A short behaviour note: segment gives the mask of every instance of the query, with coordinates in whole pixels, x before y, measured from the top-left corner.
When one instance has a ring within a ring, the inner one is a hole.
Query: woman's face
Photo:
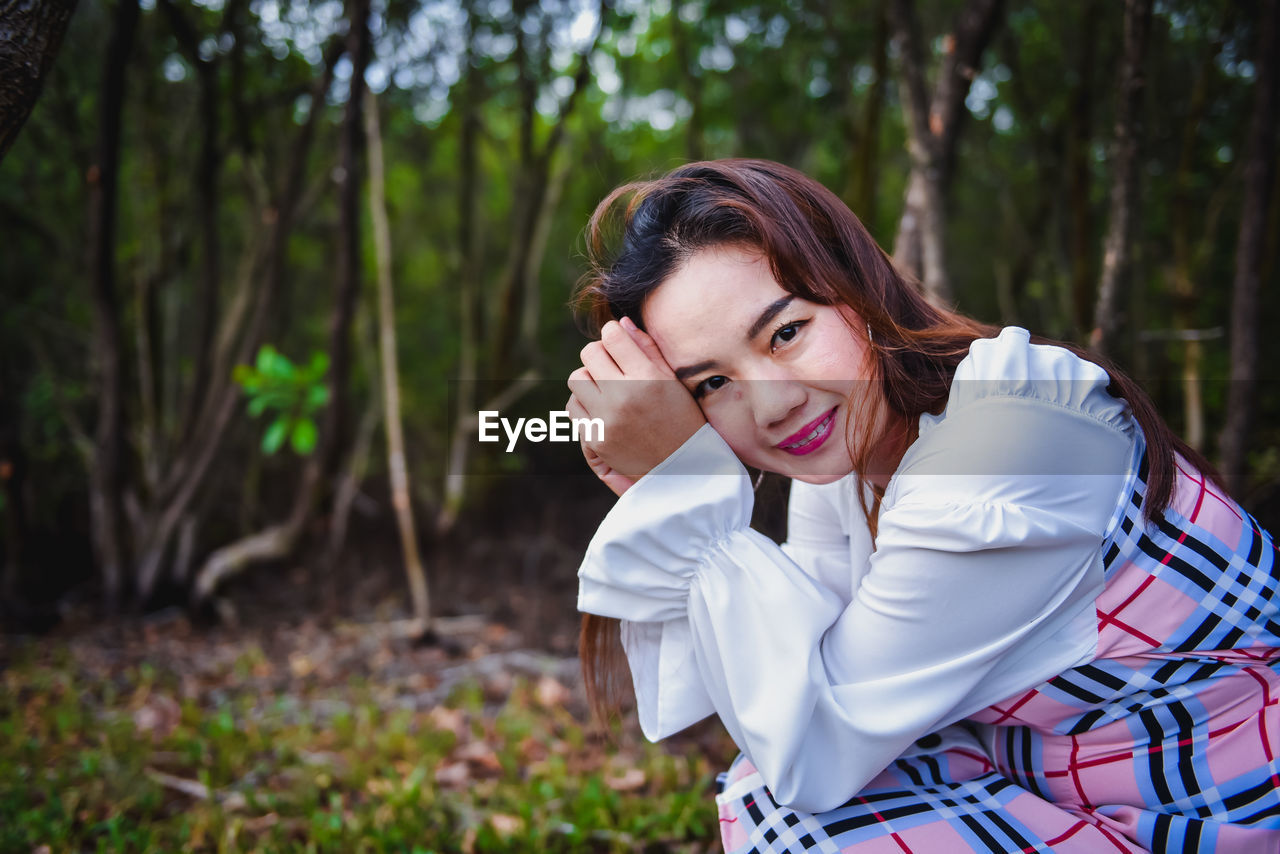
[[[682,383],[694,396],[711,424],[746,465],[780,473],[810,483],[829,483],[851,473],[853,466],[847,443],[851,401],[860,412],[862,397],[874,388],[866,339],[855,332],[865,325],[850,308],[816,304],[790,294],[778,284],[763,253],[739,246],[723,246],[700,251],[649,295],[643,307],[643,322]]]

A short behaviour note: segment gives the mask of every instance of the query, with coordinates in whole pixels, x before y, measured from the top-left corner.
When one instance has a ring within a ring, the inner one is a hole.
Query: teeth
[[[814,440],[826,427],[831,420],[831,416],[827,416],[817,425],[812,432],[800,440],[796,442],[784,445],[784,449],[794,449],[802,446]]]

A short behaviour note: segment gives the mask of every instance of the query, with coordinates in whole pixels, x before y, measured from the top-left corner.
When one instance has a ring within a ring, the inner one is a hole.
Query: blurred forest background
[[[583,546],[613,499],[568,448],[525,444],[516,455],[473,442],[477,408],[536,414],[560,408],[584,337],[567,304],[583,266],[580,232],[596,202],[619,183],[704,157],[761,156],[799,167],[835,190],[932,297],[978,317],[1099,348],[1141,380],[1182,435],[1222,467],[1242,501],[1273,530],[1280,528],[1280,385],[1267,367],[1280,361],[1276,251],[1280,241],[1276,0],[763,0],[456,0],[56,0],[5,4],[0,40],[6,69],[0,131],[0,618],[10,633],[93,627],[104,615],[134,615],[91,643],[197,655],[200,619],[233,637],[247,625],[302,625],[275,668],[291,679],[313,675],[317,625],[380,620],[379,649],[392,658],[428,654],[404,639],[440,640],[425,668],[527,646],[573,657],[575,571]],[[497,840],[536,823],[529,815],[483,825],[454,810],[454,836]],[[67,828],[100,840],[112,810],[106,818],[64,810]],[[148,783],[171,796],[188,777],[146,763]],[[532,668],[549,706],[573,675]],[[269,644],[230,669],[274,672]],[[153,693],[131,669],[132,721]],[[208,778],[186,794],[229,809]],[[10,645],[6,662],[41,653]],[[23,680],[17,695],[49,697]],[[242,766],[214,773],[244,783]],[[184,703],[205,694],[173,688]]]

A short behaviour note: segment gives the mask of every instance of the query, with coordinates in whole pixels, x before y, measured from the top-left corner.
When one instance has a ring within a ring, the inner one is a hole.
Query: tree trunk
[[[479,92],[479,76],[472,64],[475,37],[469,30],[463,67],[467,70],[460,107],[459,166],[458,269],[459,317],[459,356],[456,392],[452,397],[455,408],[442,497],[435,519],[436,533],[444,533],[451,529],[457,518],[465,498],[465,469],[471,440],[467,426],[475,406],[478,353],[480,340],[478,295],[480,270],[477,223],[479,187],[477,148],[481,129],[479,111],[482,99]]]
[[[350,371],[350,330],[359,284],[359,150],[364,77],[370,51],[368,23],[370,0],[355,0],[348,6],[350,26],[345,45],[352,62],[351,81],[341,132],[341,161],[337,171],[339,187],[339,224],[334,305],[331,316],[329,350],[331,365],[328,381],[329,400],[322,417],[319,448],[305,466],[288,520],[216,550],[198,571],[192,595],[196,602],[206,600],[223,579],[256,563],[282,558],[294,550],[327,478],[335,469],[345,442],[348,378]],[[295,161],[285,193],[296,202],[302,184],[302,166]],[[276,283],[284,261],[283,244],[272,253],[272,281]],[[318,110],[324,99],[321,93],[312,104]],[[324,78],[328,81],[333,69],[329,64]],[[256,318],[261,320],[265,314],[260,310]]]
[[[1137,215],[1142,107],[1145,79],[1143,68],[1152,12],[1152,0],[1125,0],[1124,47],[1118,83],[1118,95],[1112,157],[1112,184],[1110,194],[1108,229],[1104,242],[1103,267],[1099,284],[1090,344],[1097,352],[1106,355],[1114,354],[1121,325],[1122,292],[1129,273],[1134,227]]]
[[[1276,140],[1280,93],[1277,77],[1277,60],[1280,53],[1280,1],[1264,0],[1255,61],[1256,77],[1254,102],[1246,153],[1243,209],[1237,241],[1232,299],[1230,338],[1231,371],[1226,420],[1220,439],[1221,470],[1233,492],[1239,495],[1247,484],[1246,453],[1255,410],[1259,360],[1261,270],[1266,249],[1267,218],[1272,188],[1276,178]]]
[[[949,305],[952,301],[952,291],[946,267],[945,238],[947,199],[958,137],[965,114],[964,101],[986,47],[997,28],[1003,14],[1003,0],[970,0],[958,15],[944,43],[944,54],[932,98],[927,95],[925,50],[913,0],[891,0],[890,13],[902,66],[901,92],[912,168],[894,248],[894,260],[902,270],[920,278],[925,295],[936,305]]]
[[[567,133],[568,121],[590,77],[590,57],[605,26],[606,5],[598,6],[600,24],[592,43],[581,53],[572,86],[557,120],[540,150],[533,148],[533,132],[536,115],[531,106],[536,95],[522,82],[525,103],[521,127],[521,163],[512,210],[511,240],[497,289],[501,315],[493,325],[497,332],[491,345],[495,376],[505,379],[511,376],[518,361],[525,369],[482,407],[494,410],[514,402],[531,388],[537,360],[537,335],[541,292],[538,272],[565,174],[555,163]],[[457,403],[445,477],[444,495],[436,519],[436,533],[447,533],[456,522],[465,496],[465,471],[476,426],[475,379],[480,353],[480,337],[477,331],[479,265],[473,246],[478,186],[473,146],[479,133],[478,100],[468,97],[462,121],[459,236],[462,304],[460,361]],[[522,80],[528,73],[521,65]]]
[[[168,17],[182,52],[195,69],[199,88],[199,111],[202,125],[201,144],[195,183],[202,255],[197,296],[198,307],[193,376],[179,436],[185,439],[194,428],[194,419],[209,382],[218,309],[218,295],[221,279],[221,264],[218,185],[221,161],[218,141],[221,135],[217,95],[217,59],[203,59],[199,49],[199,36],[187,18],[171,0],[161,0],[161,7]],[[231,16],[235,10],[229,9],[227,15]]]
[[[155,587],[162,565],[181,521],[212,469],[240,400],[240,390],[230,381],[231,364],[250,361],[262,341],[270,311],[285,274],[289,240],[303,193],[306,166],[319,118],[325,107],[324,95],[331,86],[335,66],[344,49],[344,41],[336,38],[326,50],[322,72],[312,88],[312,106],[289,149],[289,168],[281,188],[274,192],[260,214],[266,233],[261,260],[252,246],[247,252],[241,291],[221,320],[209,385],[198,406],[200,414],[193,430],[169,464],[143,529],[136,569],[139,595],[144,599]]]
[[[0,161],[2,161],[15,140],[39,97],[45,76],[51,68],[76,5],[76,0],[6,0],[0,7]]]
[[[1183,379],[1184,440],[1194,451],[1203,452],[1205,439],[1204,405],[1201,384],[1204,332],[1195,328],[1200,299],[1197,284],[1202,275],[1203,265],[1216,229],[1218,205],[1209,204],[1201,237],[1193,239],[1191,188],[1199,128],[1211,99],[1211,82],[1217,78],[1214,67],[1224,40],[1219,38],[1210,42],[1200,64],[1190,95],[1178,163],[1173,179],[1173,201],[1171,207],[1171,236],[1173,251],[1171,275],[1175,330],[1184,342],[1182,375]]]
[[[124,443],[123,343],[116,287],[115,253],[122,116],[128,59],[132,49],[139,13],[138,0],[119,0],[104,63],[96,161],[89,170],[89,234],[88,243],[94,325],[93,351],[98,388],[98,419],[90,477],[92,538],[106,607],[112,611],[120,604],[126,549],[120,535],[124,528],[121,502]]]
[[[858,129],[849,134],[851,144],[849,174],[843,199],[870,231],[875,228],[877,194],[876,165],[878,157],[881,121],[888,71],[888,50],[889,32],[888,15],[885,4],[881,3],[876,13],[876,30],[873,63],[874,80],[866,96],[860,123],[855,115],[850,115],[849,122]],[[855,112],[851,103],[850,112]]]
[[[1094,302],[1093,227],[1093,212],[1091,202],[1091,150],[1093,119],[1095,48],[1097,25],[1097,0],[1086,0],[1080,12],[1082,24],[1076,55],[1076,79],[1070,101],[1071,106],[1067,137],[1067,160],[1069,220],[1068,231],[1071,285],[1072,324],[1076,341],[1084,341],[1092,324],[1091,310]]]
[[[401,419],[392,274],[392,249],[384,186],[385,180],[382,143],[376,100],[372,93],[367,93],[365,111],[369,169],[370,206],[377,262],[378,321],[385,416],[384,421],[392,495],[405,563],[405,570],[411,593],[413,618],[424,635],[430,630],[430,605],[428,588],[421,560],[413,517]]]

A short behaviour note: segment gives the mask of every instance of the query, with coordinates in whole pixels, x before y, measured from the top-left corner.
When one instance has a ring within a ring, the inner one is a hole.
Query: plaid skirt
[[[739,756],[719,781],[717,800],[725,852],[819,852],[952,854],[956,852],[1144,852],[1246,854],[1280,851],[1280,568],[1274,542],[1255,520],[1181,459],[1174,498],[1162,517],[1144,523],[1145,466],[1138,471],[1102,549],[1106,584],[1096,603],[1099,629],[1097,658],[921,740],[842,807],[816,815],[779,806],[746,756]]]

